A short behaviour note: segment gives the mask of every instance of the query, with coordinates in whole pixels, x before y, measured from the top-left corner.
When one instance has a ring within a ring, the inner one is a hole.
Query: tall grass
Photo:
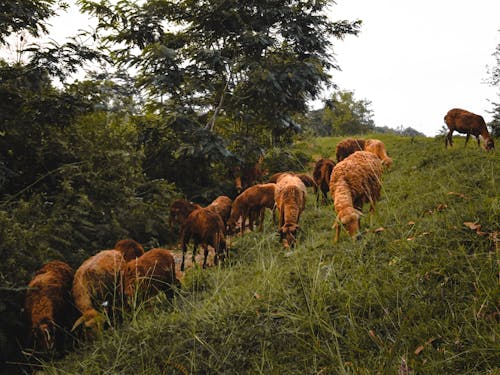
[[[231,258],[223,267],[204,270],[192,269],[186,275],[182,289],[173,300],[158,298],[156,303],[114,329],[108,329],[102,339],[85,345],[60,361],[44,364],[44,371],[49,374],[320,374],[386,374],[393,373],[452,374],[500,373],[499,321],[500,317],[499,245],[493,234],[499,232],[500,206],[499,184],[500,174],[500,158],[497,153],[487,153],[470,145],[465,150],[458,140],[453,149],[446,150],[441,139],[377,136],[385,142],[395,165],[383,175],[383,196],[373,217],[362,217],[362,239],[353,243],[343,231],[340,241],[334,245],[331,226],[334,219],[333,205],[317,205],[311,193],[300,224],[302,228],[296,248],[290,252],[281,248],[276,231],[268,214],[264,231],[249,233],[231,240]],[[337,138],[322,138],[297,145],[312,155],[333,157]],[[482,225],[478,230],[469,229],[463,222],[472,222]]]

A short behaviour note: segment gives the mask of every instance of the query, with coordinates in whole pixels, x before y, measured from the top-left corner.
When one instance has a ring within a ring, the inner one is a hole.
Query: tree
[[[355,100],[353,91],[339,91],[334,93],[331,99],[326,102],[323,114],[323,122],[330,125],[334,135],[349,135],[365,133],[374,130],[374,122],[372,118],[373,114],[370,108],[371,102],[365,99],[359,100]]]
[[[148,92],[151,100],[156,102],[159,108],[173,110],[192,116],[206,113],[205,122],[198,125],[213,132],[219,121],[230,121],[234,127],[242,123],[248,124],[257,131],[270,131],[276,140],[283,133],[295,127],[292,117],[295,113],[306,112],[306,100],[317,97],[322,84],[326,84],[330,78],[328,71],[335,66],[332,61],[331,39],[359,32],[360,22],[330,22],[323,10],[332,1],[262,0],[247,1],[239,0],[183,0],[179,1],[149,1],[140,6],[132,1],[121,1],[116,6],[107,1],[98,2],[82,1],[84,10],[98,17],[101,30],[107,32],[103,40],[119,65],[136,68],[138,72],[138,84]]]

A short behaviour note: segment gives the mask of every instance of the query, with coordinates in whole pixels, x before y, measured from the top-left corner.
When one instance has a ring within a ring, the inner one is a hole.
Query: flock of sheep
[[[320,192],[325,202],[330,191],[337,216],[334,223],[336,242],[339,238],[340,232],[343,226],[353,239],[359,232],[363,204],[370,203],[370,213],[374,211],[376,202],[380,197],[383,168],[392,166],[392,159],[388,156],[383,142],[375,139],[349,139],[342,140],[336,147],[337,163],[327,158],[317,160],[312,176],[290,172],[280,172],[270,177],[268,182],[252,185],[240,193],[233,201],[228,196],[220,196],[206,207],[184,200],[177,200],[171,205],[169,225],[177,224],[181,230],[180,240],[182,251],[181,271],[185,270],[185,254],[190,241],[194,241],[193,262],[199,244],[204,251],[203,268],[206,268],[210,245],[215,250],[214,263],[223,262],[228,252],[225,237],[238,231],[243,235],[247,222],[250,229],[258,222],[262,231],[265,210],[270,209],[278,212],[278,231],[284,247],[295,246],[300,217],[305,207],[308,186],[313,187],[319,200]],[[106,320],[115,313],[115,306],[121,308],[137,302],[138,298],[146,298],[161,290],[171,295],[175,288],[180,286],[174,255],[167,249],[153,249],[145,252],[142,246],[134,240],[126,239],[117,242],[113,249],[101,251],[86,260],[75,272],[65,262],[55,261],[47,263],[36,273],[28,286],[24,310],[30,318],[32,349],[44,351],[63,347],[66,329],[73,331],[82,328],[87,336],[94,337],[101,331]],[[494,145],[482,118],[467,111],[452,109],[444,119],[450,130],[446,138],[446,146],[451,143],[451,135],[454,130],[468,135],[483,136],[486,150],[492,149]]]

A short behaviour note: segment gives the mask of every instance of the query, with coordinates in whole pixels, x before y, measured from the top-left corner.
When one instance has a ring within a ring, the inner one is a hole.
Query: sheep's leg
[[[196,263],[196,259],[195,256],[196,258],[198,244],[196,241],[194,244],[192,255],[192,259],[193,267]]]
[[[254,210],[249,210],[248,213],[249,227],[250,231],[253,231],[254,217]]]
[[[259,231],[262,232],[263,230],[263,224],[265,216],[265,207],[264,207],[260,209],[260,220]]]
[[[480,147],[480,140],[479,136],[476,136],[478,147]]]
[[[334,242],[338,242],[340,236],[341,224],[336,222],[334,225],[335,227],[335,235]]]
[[[185,255],[187,250],[187,246],[184,242],[182,245],[182,258],[181,267],[181,271],[184,271],[185,267]]]
[[[204,254],[203,269],[205,269],[207,265],[207,260],[209,252],[208,247],[209,246],[205,244],[204,246],[203,244]]]
[[[450,147],[454,146],[453,145],[452,138],[452,134],[453,132],[454,131],[450,130],[445,138],[445,147],[447,147],[449,143]]]
[[[246,209],[242,211],[241,220],[241,235],[243,235],[244,234],[246,222],[248,214],[248,212]]]
[[[467,133],[464,147],[466,147],[470,137],[470,133]]]

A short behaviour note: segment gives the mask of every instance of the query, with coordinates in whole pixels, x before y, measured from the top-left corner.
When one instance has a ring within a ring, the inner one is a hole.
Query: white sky
[[[371,101],[376,125],[395,128],[401,125],[412,128],[431,136],[435,135],[444,124],[443,117],[450,108],[459,107],[481,115],[490,122],[492,106],[488,100],[498,102],[500,91],[483,83],[489,76],[487,66],[496,66],[496,61],[492,55],[500,41],[500,0],[422,0],[418,1],[388,0],[337,0],[337,4],[332,7],[332,19],[360,19],[364,22],[358,37],[349,36],[343,41],[335,41],[336,60],[343,71],[333,73],[333,81],[342,89],[354,91],[356,100],[365,99]]]
[[[500,91],[484,83],[489,77],[487,66],[495,66],[496,62],[492,55],[500,41],[500,0],[425,0],[415,1],[393,0],[336,0],[337,4],[331,7],[331,20],[345,19],[350,20],[361,19],[363,23],[359,36],[348,36],[342,41],[334,41],[335,58],[343,71],[333,71],[333,80],[341,89],[353,91],[357,100],[365,99],[370,101],[376,125],[395,128],[401,125],[413,128],[430,136],[436,135],[444,124],[443,117],[450,108],[460,107],[482,115],[488,123],[492,116],[486,112],[492,109],[491,101],[500,101]],[[62,42],[62,35],[75,35],[75,30],[88,28],[89,22],[86,16],[80,15],[74,6],[70,11],[52,22],[53,30],[50,36]],[[74,5],[74,0],[67,3]]]

